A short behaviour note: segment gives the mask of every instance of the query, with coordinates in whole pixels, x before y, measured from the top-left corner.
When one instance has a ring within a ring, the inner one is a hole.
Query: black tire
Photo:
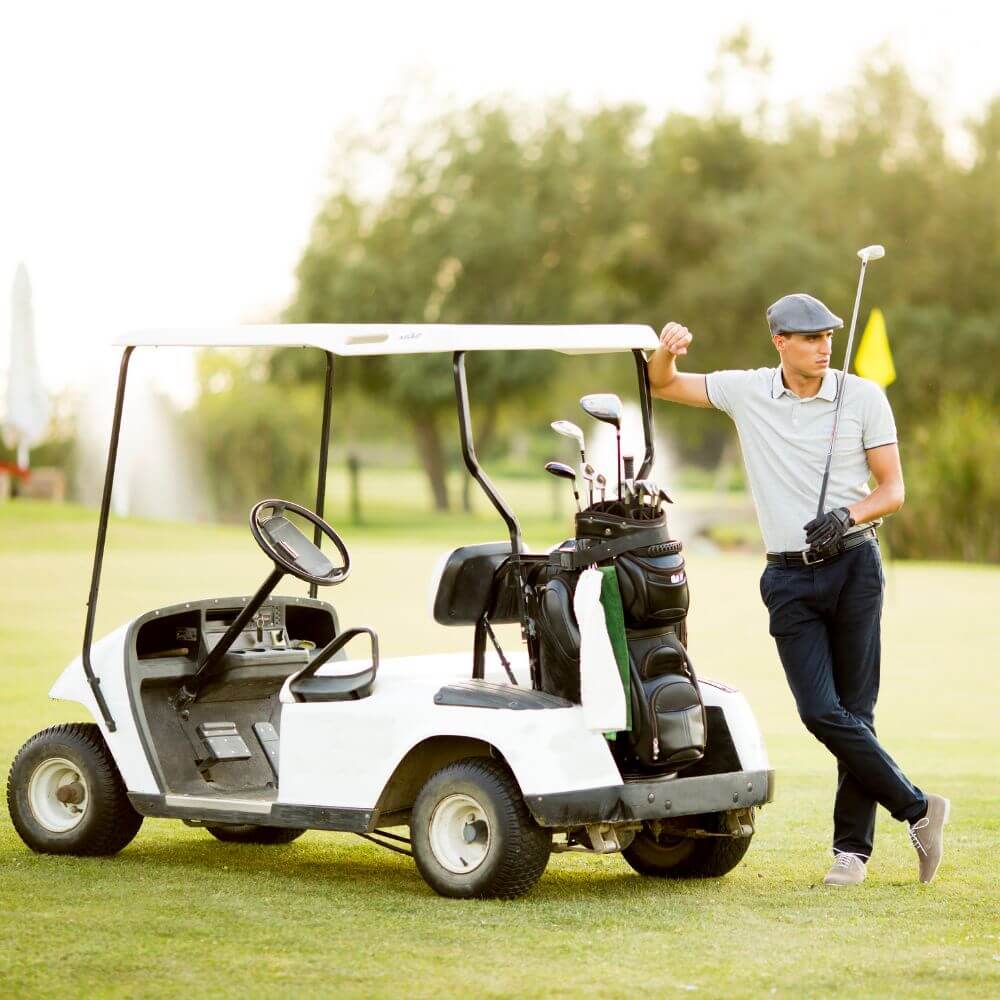
[[[643,875],[665,878],[708,878],[724,876],[742,860],[750,846],[751,837],[732,838],[728,837],[693,838],[665,834],[657,840],[649,824],[645,824],[630,845],[622,853],[626,861],[634,870]],[[725,813],[717,813],[684,818],[690,826],[712,832],[722,832],[725,828]]]
[[[254,824],[227,824],[225,825],[206,825],[205,829],[214,837],[220,841],[235,843],[267,845],[277,845],[291,843],[305,833],[305,829],[252,825]]]
[[[122,850],[137,834],[144,818],[131,806],[122,779],[98,725],[74,723],[55,726],[36,734],[19,751],[10,769],[7,788],[7,804],[14,827],[27,846],[39,853],[91,856],[112,855]],[[65,817],[58,815],[60,807],[51,803],[48,815],[36,814],[36,806],[54,799],[38,789],[64,784],[84,787],[86,796],[79,805],[64,805]],[[74,822],[73,815],[80,815],[75,825],[66,830],[52,829],[54,814],[58,824]],[[67,782],[63,766],[58,762],[68,762],[78,777]],[[33,777],[38,784],[33,797],[31,790]],[[48,785],[45,780],[46,771],[51,777]]]
[[[423,878],[440,895],[452,898],[514,898],[528,892],[544,872],[551,850],[551,832],[535,823],[527,808],[515,778],[504,764],[492,758],[473,757],[450,763],[431,776],[418,794],[411,813],[410,832],[414,859]],[[450,808],[461,797],[471,798],[481,809],[483,828],[475,833],[483,858],[468,872],[448,870],[432,844],[431,826],[434,821],[441,830],[445,823],[435,816],[439,807]]]

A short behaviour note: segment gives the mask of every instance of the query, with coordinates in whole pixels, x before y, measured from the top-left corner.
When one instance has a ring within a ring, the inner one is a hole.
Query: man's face
[[[833,330],[817,333],[786,333],[775,335],[773,340],[786,368],[803,377],[810,378],[822,378],[830,366],[832,350]]]

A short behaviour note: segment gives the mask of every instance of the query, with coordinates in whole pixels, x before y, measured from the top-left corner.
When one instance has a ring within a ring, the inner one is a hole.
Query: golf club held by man
[[[879,246],[860,250],[862,265],[843,372],[831,371],[833,333],[844,325],[821,301],[805,293],[786,294],[767,309],[767,321],[779,362],[775,368],[717,371],[707,375],[679,372],[676,363],[691,347],[694,335],[680,323],[667,323],[648,365],[652,395],[681,404],[723,410],[735,423],[767,555],[759,593],[769,612],[770,628],[802,721],[838,760],[838,781],[834,809],[833,864],[824,881],[842,887],[863,882],[873,847],[876,808],[880,803],[898,820],[906,822],[917,856],[920,881],[931,882],[940,862],[949,802],[916,787],[878,741],[873,724],[880,669],[880,624],[884,583],[877,533],[882,518],[901,508],[904,488],[893,415],[886,396],[875,383],[847,373],[865,266],[885,252]]]

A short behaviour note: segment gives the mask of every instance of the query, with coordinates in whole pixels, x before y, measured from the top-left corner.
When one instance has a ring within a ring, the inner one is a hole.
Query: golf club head
[[[601,502],[603,502],[605,498],[606,488],[607,482],[606,478],[602,473],[598,473],[595,478],[595,486],[601,491]]]
[[[576,486],[577,475],[574,469],[564,463],[552,461],[545,464],[545,471],[558,478],[568,479],[571,483],[571,487],[573,492],[577,511],[581,510],[579,492]]]
[[[593,505],[593,489],[596,472],[595,468],[589,463],[584,463],[582,470],[582,475],[583,479],[586,484],[587,492],[588,505]]]
[[[551,423],[551,428],[559,434],[576,440],[581,451],[585,451],[585,442],[583,430],[573,422],[566,420],[556,420]]]
[[[557,477],[568,479],[575,482],[577,475],[574,469],[565,463],[550,461],[544,466],[545,471]]]
[[[885,248],[881,245],[871,245],[861,249],[857,252],[857,256],[864,262],[881,259],[885,256]]]
[[[621,400],[616,394],[608,393],[586,395],[580,399],[580,405],[587,414],[600,421],[610,424],[619,430],[621,426],[622,408]]]
[[[640,506],[643,496],[652,496],[649,479],[636,479],[633,484],[633,490],[636,500]]]

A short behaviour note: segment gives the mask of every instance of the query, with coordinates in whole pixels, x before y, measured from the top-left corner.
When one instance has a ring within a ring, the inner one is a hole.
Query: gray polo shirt
[[[801,399],[784,385],[780,367],[712,372],[706,376],[706,390],[711,404],[729,415],[735,423],[766,550],[770,552],[800,551],[806,548],[804,524],[815,517],[834,418],[840,373],[828,371],[816,396]],[[869,468],[865,450],[897,442],[897,434],[891,408],[884,393],[875,383],[849,373],[834,452],[825,506],[827,510],[850,506],[868,495]]]

